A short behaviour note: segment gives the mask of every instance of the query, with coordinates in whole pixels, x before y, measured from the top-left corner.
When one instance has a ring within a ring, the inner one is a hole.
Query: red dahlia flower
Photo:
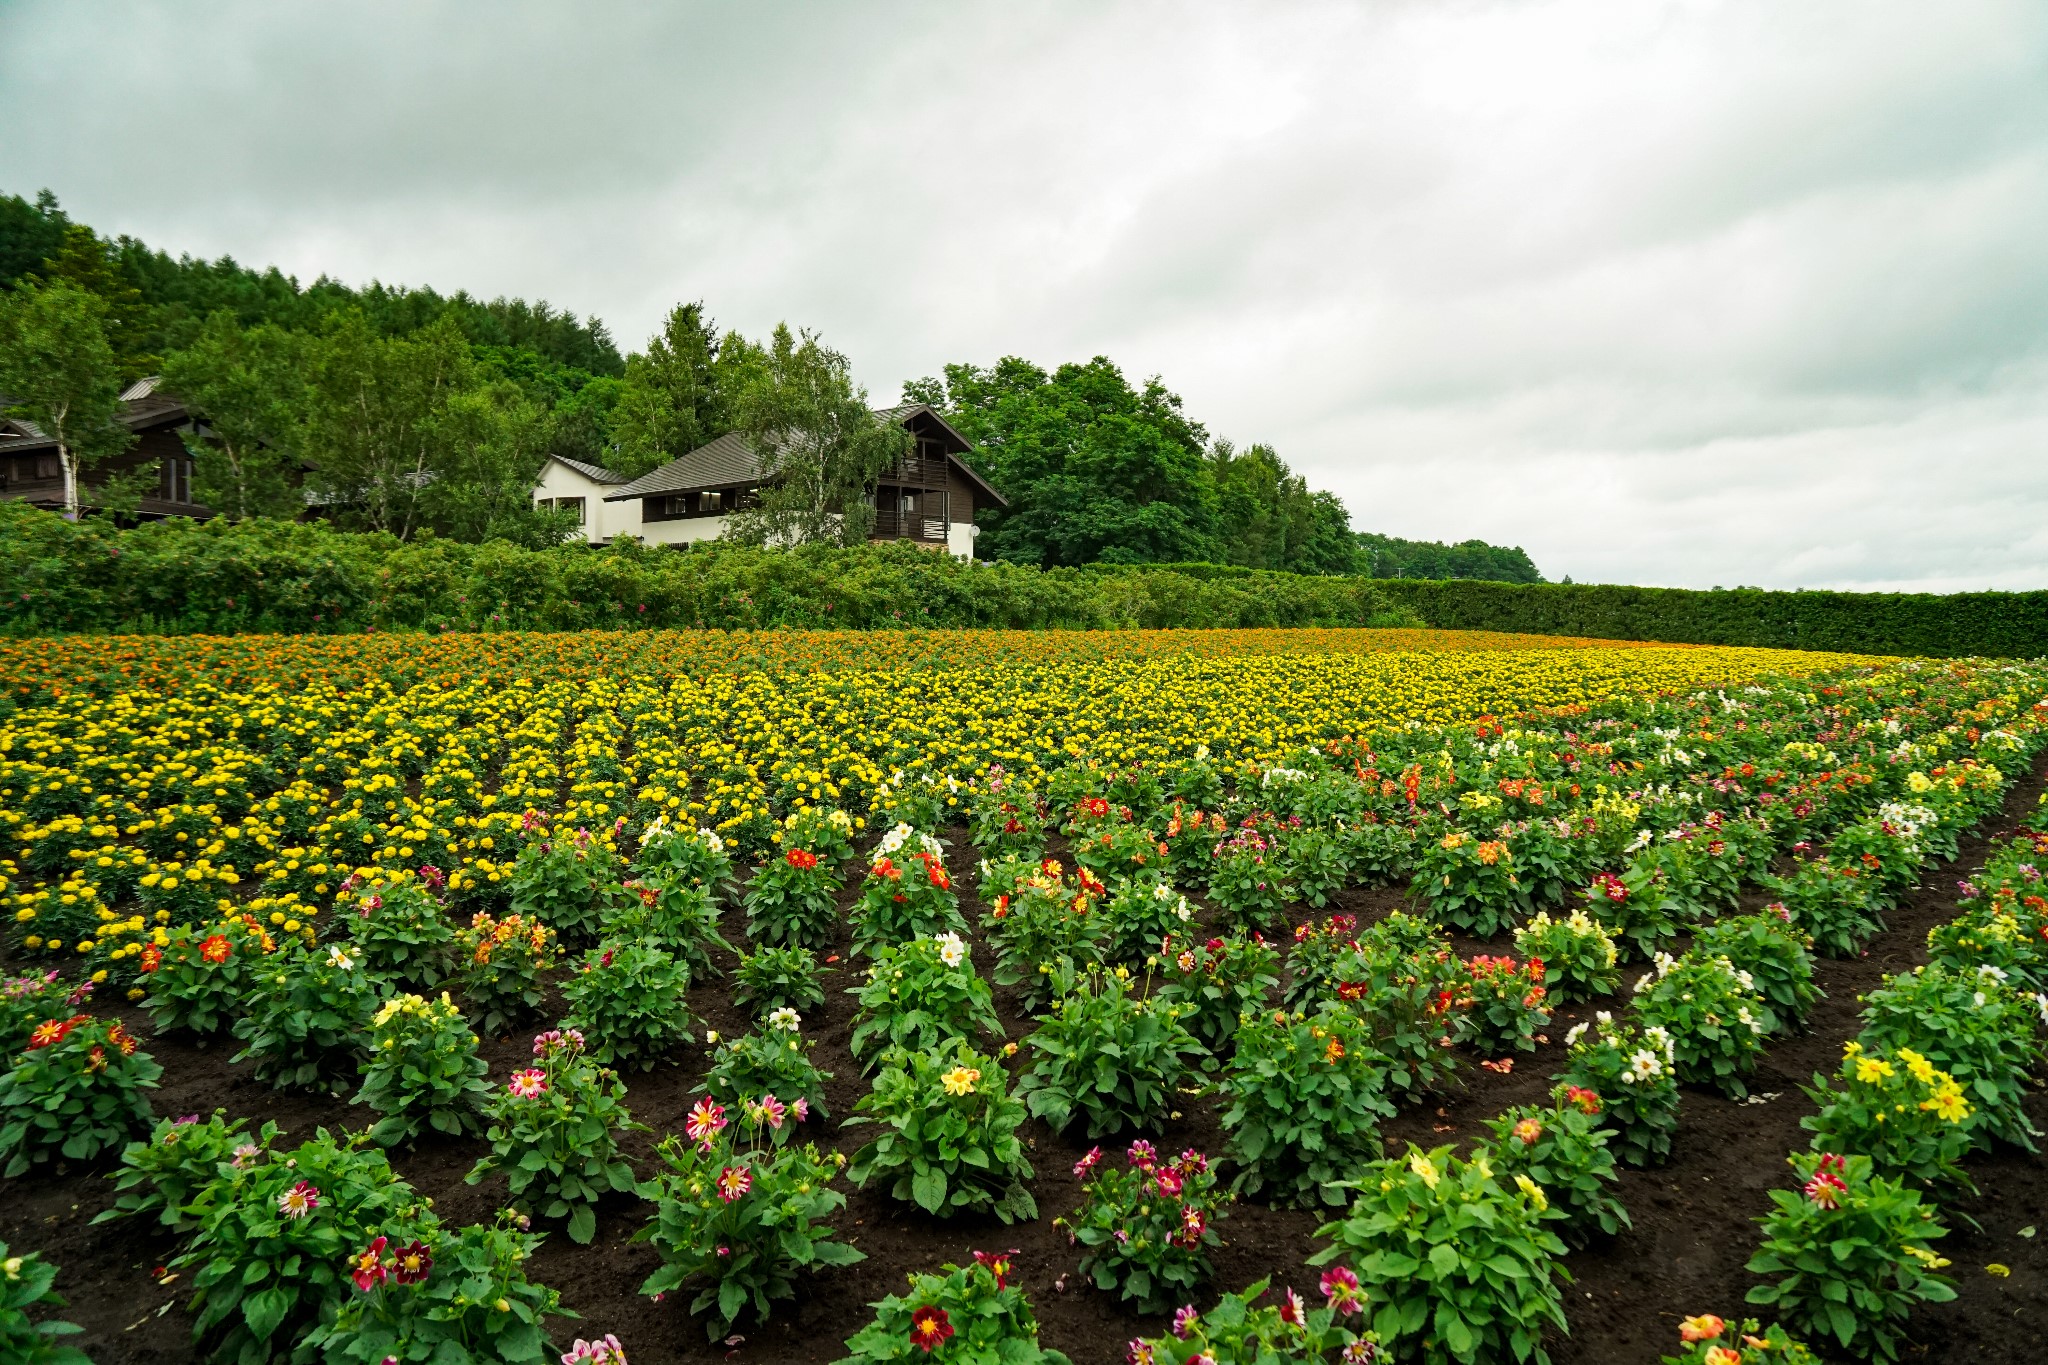
[[[954,1329],[951,1325],[946,1310],[934,1306],[924,1305],[915,1310],[912,1317],[911,1340],[928,1354],[944,1341],[954,1335]]]

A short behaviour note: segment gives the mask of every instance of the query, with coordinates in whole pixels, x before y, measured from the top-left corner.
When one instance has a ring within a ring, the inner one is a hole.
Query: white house
[[[641,533],[637,504],[606,502],[606,495],[631,481],[626,476],[597,465],[553,455],[545,466],[532,494],[537,507],[562,507],[577,513],[581,538],[599,545],[622,533],[637,535]]]

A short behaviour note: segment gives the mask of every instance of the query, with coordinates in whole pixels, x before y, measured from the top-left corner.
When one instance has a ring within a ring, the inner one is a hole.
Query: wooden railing
[[[891,539],[908,538],[920,541],[943,543],[947,538],[947,527],[944,518],[917,513],[905,514],[892,509],[878,509],[872,535],[878,539]]]

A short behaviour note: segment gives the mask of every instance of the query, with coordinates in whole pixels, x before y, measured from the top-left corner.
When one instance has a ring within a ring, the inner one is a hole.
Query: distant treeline
[[[1517,583],[1539,583],[1545,580],[1522,547],[1500,547],[1473,538],[1452,545],[1431,541],[1419,541],[1361,532],[1353,537],[1357,546],[1357,572],[1373,578],[1442,580],[1449,579],[1487,580]]]

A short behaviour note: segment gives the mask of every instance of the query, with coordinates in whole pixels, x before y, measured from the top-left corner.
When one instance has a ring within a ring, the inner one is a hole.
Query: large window
[[[175,503],[189,503],[191,499],[191,462],[189,458],[178,456],[164,456],[160,462],[159,477],[159,496],[162,500]]]

